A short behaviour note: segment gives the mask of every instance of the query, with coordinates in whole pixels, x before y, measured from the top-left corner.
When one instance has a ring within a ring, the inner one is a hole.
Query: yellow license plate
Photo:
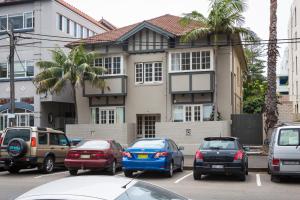
[[[148,159],[148,155],[146,154],[139,154],[138,157],[138,159]]]

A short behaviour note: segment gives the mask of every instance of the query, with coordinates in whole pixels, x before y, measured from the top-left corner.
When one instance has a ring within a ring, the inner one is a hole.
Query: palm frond
[[[51,61],[39,61],[35,64],[40,68],[42,69],[46,69],[54,67],[62,67],[55,62]]]
[[[200,13],[196,11],[193,11],[193,12],[185,14],[184,13],[184,17],[180,20],[180,24],[183,26],[188,26],[192,21],[195,22],[199,23],[203,25],[206,25],[207,23],[207,18],[203,15]]]
[[[209,28],[205,28],[201,27],[202,28],[198,28],[191,31],[187,33],[183,36],[181,37],[181,41],[186,42],[188,42],[196,40],[202,37],[205,37],[211,33],[211,30]]]

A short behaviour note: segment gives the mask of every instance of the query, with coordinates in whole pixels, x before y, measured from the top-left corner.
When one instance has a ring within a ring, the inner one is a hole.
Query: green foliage
[[[186,42],[196,40],[196,39],[210,35],[215,35],[217,41],[218,34],[222,34],[231,35],[240,34],[246,39],[252,40],[256,40],[258,38],[254,32],[247,28],[242,27],[245,21],[243,14],[247,7],[245,0],[210,0],[210,12],[207,18],[199,12],[195,11],[192,12],[184,15],[186,16],[181,20],[181,25],[186,26],[195,22],[204,26],[196,28],[187,33],[182,37],[182,41]]]
[[[68,55],[61,49],[52,50],[53,57],[52,61],[41,61],[36,64],[43,70],[35,77],[34,82],[37,88],[37,93],[44,93],[48,91],[52,93],[60,93],[65,85],[69,82],[73,86],[73,90],[78,84],[82,85],[84,80],[90,81],[93,85],[103,89],[106,87],[105,83],[101,76],[104,70],[104,68],[94,67],[92,63],[94,62],[95,54],[94,52],[86,52],[82,46],[78,46],[72,49]]]
[[[248,68],[247,72],[245,73],[243,87],[243,111],[250,114],[257,113],[263,113],[265,106],[265,97],[267,89],[267,83],[266,79],[263,75],[265,67],[265,61],[262,59],[264,55],[261,46],[249,46],[244,49],[245,54]]]

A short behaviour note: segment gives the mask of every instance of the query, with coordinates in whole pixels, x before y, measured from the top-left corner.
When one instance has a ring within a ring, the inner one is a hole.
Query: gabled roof
[[[103,18],[98,22],[108,28],[110,30],[114,30],[118,28],[112,24],[108,21]]]
[[[97,44],[101,43],[114,42],[123,41],[127,39],[132,35],[143,28],[148,28],[152,30],[160,33],[170,37],[177,37],[182,36],[186,33],[194,29],[202,26],[198,23],[194,22],[185,27],[180,24],[181,17],[176,16],[168,14],[162,16],[134,24],[120,28],[110,31],[96,35],[91,37],[74,42],[68,45],[69,46],[80,44]]]

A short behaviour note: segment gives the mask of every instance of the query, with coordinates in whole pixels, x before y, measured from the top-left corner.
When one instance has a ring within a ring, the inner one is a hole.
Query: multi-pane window
[[[136,63],[135,66],[135,80],[136,84],[151,83],[161,83],[163,74],[162,71],[162,63],[160,62],[155,62],[153,63]]]
[[[14,66],[14,70],[15,76],[16,78],[33,77],[34,75],[34,63],[31,61],[24,61],[20,62],[15,62]],[[10,76],[9,67],[8,63],[0,63],[0,79],[3,78],[9,78]]]
[[[192,70],[200,70],[201,68],[201,53],[199,52],[192,52]]]
[[[104,66],[106,70],[105,74],[112,74],[112,58],[111,57],[108,57],[104,58]]]
[[[188,122],[192,121],[192,107],[190,106],[186,106],[185,109],[185,121]]]
[[[115,110],[109,110],[108,112],[109,120],[109,124],[114,124],[115,122]]]
[[[94,35],[94,32],[83,26],[82,26],[74,21],[60,14],[57,14],[57,29],[72,36],[76,38],[86,38],[91,36]],[[1,15],[0,17],[0,24],[1,22]],[[24,16],[25,18],[25,15]]]
[[[122,74],[122,68],[121,57],[105,57],[103,58],[96,58],[94,62],[94,66],[98,67],[102,67],[103,66],[106,70],[105,75],[118,75]]]
[[[124,107],[111,107],[107,108],[103,107],[94,107],[92,108],[91,109],[91,117],[92,123],[97,124],[111,124],[124,123]]]
[[[173,108],[173,121],[176,122],[193,122],[210,121],[213,110],[213,106],[210,104],[202,104],[198,105],[174,105]]]
[[[13,27],[14,30],[18,30],[29,29],[33,28],[33,12],[25,12],[23,13],[11,15],[6,15],[0,16],[0,31],[5,31],[9,29],[9,23],[11,23]]]
[[[135,82],[138,83],[143,83],[143,64],[141,63],[139,63],[135,65]]]
[[[144,74],[144,78],[145,82],[152,82],[153,80],[153,72],[152,63],[145,63],[144,66],[144,72],[145,70]]]
[[[170,53],[170,70],[171,72],[190,71],[212,70],[212,60],[211,58],[212,54],[210,50],[209,50],[204,51],[185,52],[179,53]]]

